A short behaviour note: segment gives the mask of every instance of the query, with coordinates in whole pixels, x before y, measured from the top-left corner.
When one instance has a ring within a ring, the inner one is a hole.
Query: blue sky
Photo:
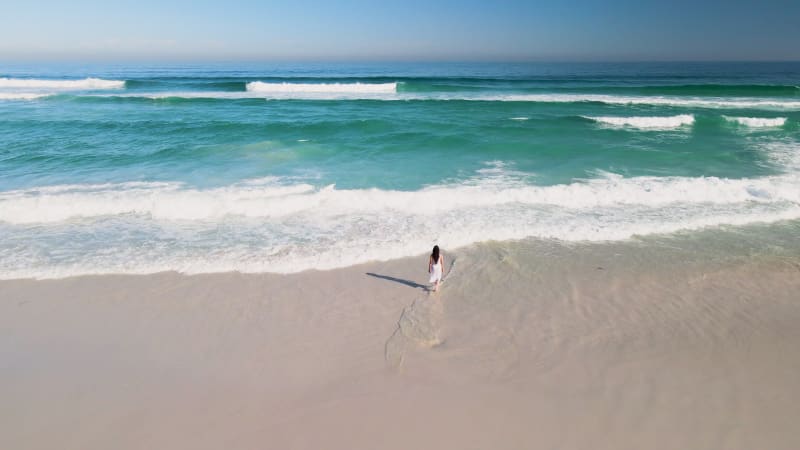
[[[570,1],[363,1],[313,2],[300,0],[252,1],[98,1],[90,0],[54,1],[16,1],[3,7],[0,19],[0,60],[131,60],[567,60],[572,61],[621,60],[800,60],[800,1],[648,1],[644,0]]]

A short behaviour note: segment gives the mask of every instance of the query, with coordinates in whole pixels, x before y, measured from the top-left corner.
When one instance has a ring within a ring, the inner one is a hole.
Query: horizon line
[[[298,63],[321,64],[351,64],[358,63],[405,64],[423,63],[434,64],[582,64],[674,63],[676,64],[685,63],[695,64],[700,63],[734,64],[745,63],[800,63],[800,59],[651,59],[647,58],[639,59],[591,58],[587,59],[571,58],[498,58],[454,59],[420,58],[248,58],[185,58],[181,57],[169,58],[158,57],[154,58],[133,57],[125,58],[36,58],[6,58],[0,65],[28,63],[72,63],[76,64],[93,63],[141,63],[145,64],[184,63],[217,64],[230,63]]]

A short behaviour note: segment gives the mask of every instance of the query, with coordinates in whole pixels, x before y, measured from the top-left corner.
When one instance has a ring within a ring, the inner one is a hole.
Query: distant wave
[[[697,108],[730,109],[800,110],[800,100],[753,98],[676,97],[662,96],[628,96],[604,94],[555,94],[473,93],[419,93],[397,92],[392,90],[396,83],[376,84],[353,83],[349,84],[300,84],[251,82],[247,84],[247,91],[164,91],[136,92],[126,91],[102,94],[80,94],[81,97],[127,97],[156,99],[173,98],[196,99],[230,99],[259,98],[277,100],[289,99],[308,100],[363,100],[404,101],[473,101],[496,102],[562,103],[600,103],[614,105],[650,105]],[[304,86],[317,86],[309,90],[303,90]]]
[[[780,127],[785,125],[787,118],[783,117],[773,118],[740,117],[724,116],[725,119],[743,126],[758,128],[769,127]]]
[[[261,94],[269,94],[286,97],[326,94],[341,94],[345,95],[374,94],[393,94],[397,92],[397,83],[345,83],[273,83],[254,81],[246,84],[246,90],[250,92],[255,92]]]
[[[800,87],[794,85],[738,84],[685,84],[683,85],[658,85],[636,86],[616,86],[604,87],[598,89],[608,89],[620,93],[639,93],[647,95],[656,95],[701,96],[737,96],[742,97],[757,96],[788,96],[793,97],[800,96]],[[594,90],[594,87],[589,87],[588,90]]]
[[[13,92],[0,92],[0,100],[31,100],[47,96],[49,94],[33,93],[29,93],[19,92],[21,93]]]
[[[695,120],[693,115],[686,114],[673,116],[659,117],[636,116],[632,117],[619,117],[607,116],[593,117],[583,116],[586,118],[602,124],[614,126],[626,126],[644,129],[674,129],[685,125],[689,125],[693,124]]]
[[[793,109],[800,109],[800,101],[790,100],[747,98],[678,97],[660,96],[626,96],[603,94],[504,94],[474,97],[473,100],[498,101],[535,102],[556,103],[569,103],[590,102],[625,105],[656,105],[686,107],[717,108],[725,108],[738,109],[742,108]]]
[[[13,78],[0,78],[0,88],[25,89],[46,89],[69,90],[86,90],[109,89],[120,89],[125,87],[125,81],[113,80],[108,80],[96,78],[88,78],[76,80],[31,79]]]
[[[174,98],[179,99],[219,99],[226,100],[249,99],[264,99],[265,95],[252,92],[240,91],[163,91],[161,92],[131,93],[93,95],[89,97],[106,97],[135,98],[145,98],[157,100]]]

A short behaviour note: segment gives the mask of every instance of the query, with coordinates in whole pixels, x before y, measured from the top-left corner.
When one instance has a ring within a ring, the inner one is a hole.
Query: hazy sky
[[[800,0],[787,1],[621,0],[591,1],[476,1],[469,0],[309,2],[301,0],[249,1],[109,1],[76,0],[66,1],[6,0],[0,10],[0,60],[134,60],[576,60],[800,60]]]

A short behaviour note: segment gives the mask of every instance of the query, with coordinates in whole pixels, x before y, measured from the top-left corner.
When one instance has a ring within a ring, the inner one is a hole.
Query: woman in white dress
[[[434,292],[438,291],[439,284],[441,283],[444,264],[444,258],[439,249],[438,245],[434,245],[432,253],[429,258],[429,266],[428,271],[430,275],[429,283],[435,283],[434,288]]]

